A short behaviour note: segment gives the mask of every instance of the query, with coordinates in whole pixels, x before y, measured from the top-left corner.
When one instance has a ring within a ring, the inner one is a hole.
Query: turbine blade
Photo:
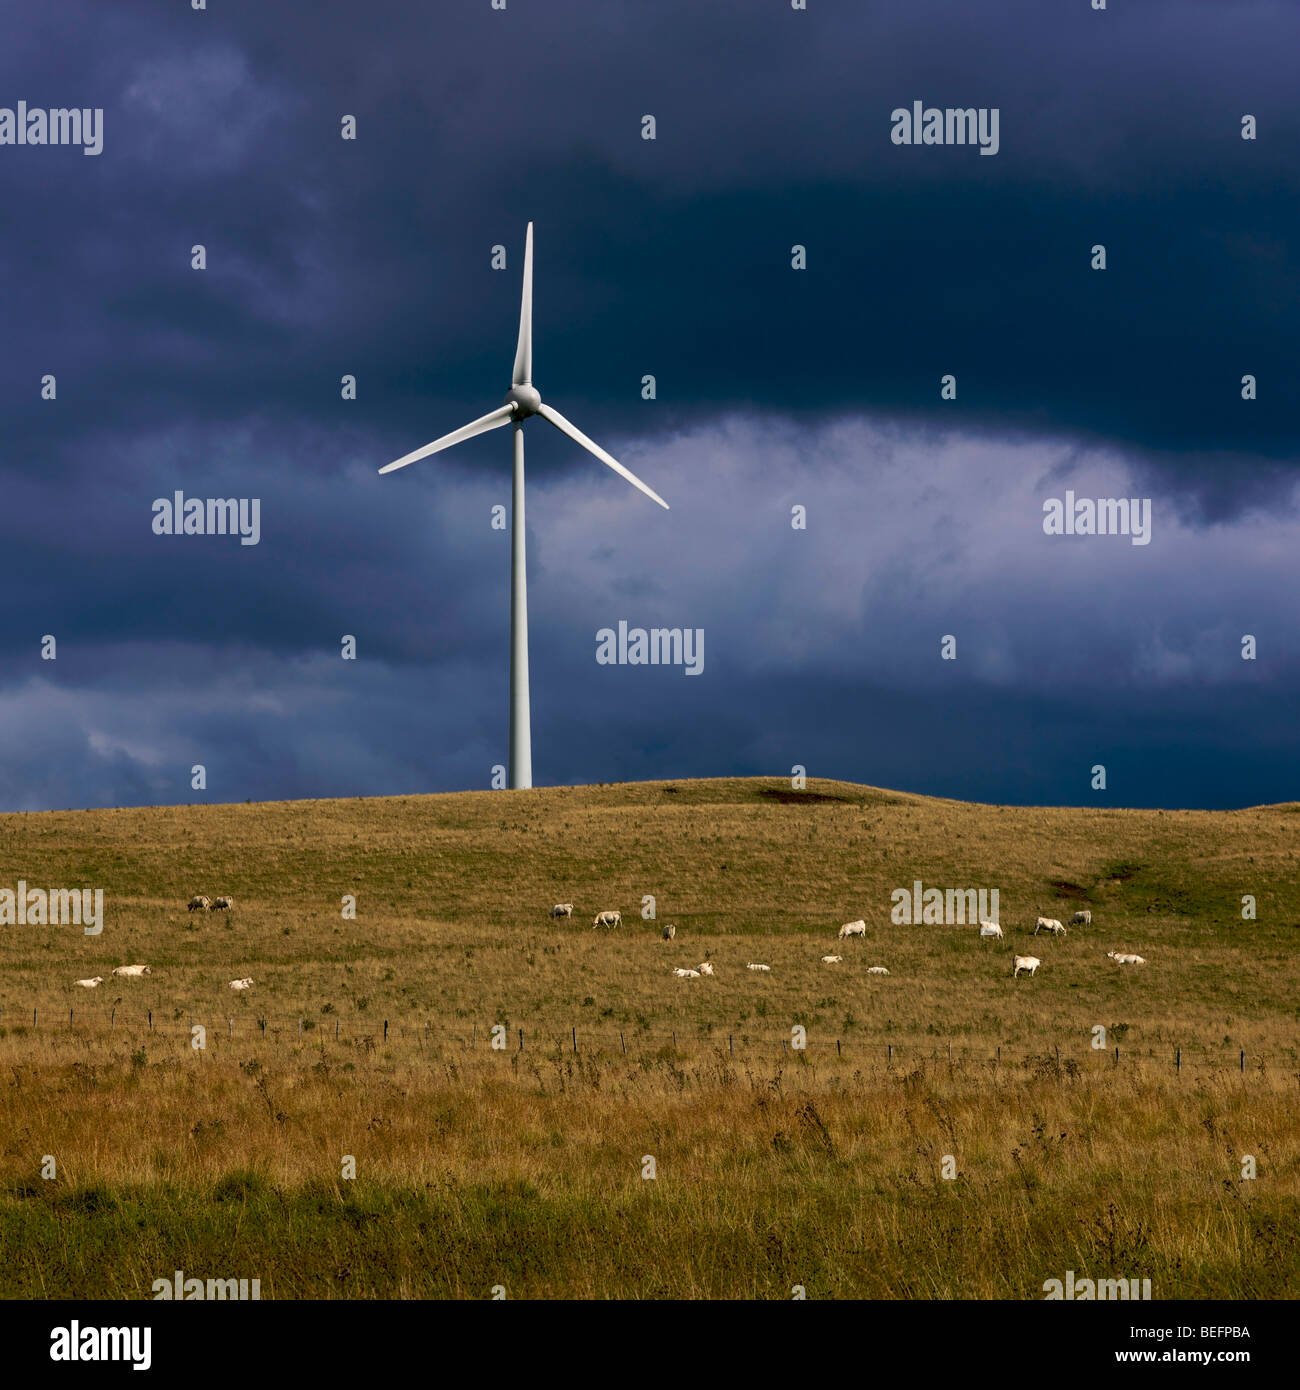
[[[669,509],[667,503],[655,492],[609,454],[597,445],[558,411],[543,402],[536,412],[558,429],[587,450],[665,509]]]
[[[380,474],[387,474],[484,432],[500,427],[510,421],[514,414],[515,407],[512,403],[504,405],[458,429],[386,465],[379,470]]]
[[[531,220],[527,226],[521,304],[520,327],[512,383],[517,386],[531,383],[532,368],[533,226]]]

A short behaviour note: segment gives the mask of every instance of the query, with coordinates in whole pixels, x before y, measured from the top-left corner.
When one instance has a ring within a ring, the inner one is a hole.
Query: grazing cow
[[[1117,963],[1122,964],[1144,965],[1146,962],[1145,958],[1132,953],[1118,953],[1112,950],[1107,952],[1107,956]]]
[[[663,940],[673,940],[676,934],[676,927],[672,924],[665,924],[661,934]]]
[[[868,967],[866,973],[876,975],[889,975],[890,973],[887,968],[880,966]]]
[[[78,986],[89,989],[97,987],[102,983],[104,977],[97,976],[92,978],[82,979],[75,982]]]
[[[692,979],[697,979],[701,977],[699,971],[692,969],[676,968],[672,973],[679,978]]]
[[[706,961],[699,964],[697,968],[700,974],[711,977],[714,976],[714,968],[711,962]]]
[[[1022,969],[1033,976],[1042,962],[1037,958],[1030,956],[1023,957],[1018,955],[1014,958],[1013,978],[1017,978]]]
[[[138,964],[134,965],[116,967],[112,972],[113,977],[128,978],[140,978],[151,974],[151,966]]]
[[[554,904],[550,912],[550,917],[554,919],[563,918],[571,918],[573,913],[573,903]]]
[[[211,900],[205,896],[200,895],[192,898],[188,905],[188,911],[193,912],[199,910],[210,910],[212,906]]]
[[[243,992],[249,989],[255,983],[251,976],[240,979],[231,981],[229,986],[232,991],[239,992]]]
[[[979,925],[979,935],[982,938],[997,939],[1004,939],[1004,934],[999,924],[983,921]]]
[[[746,968],[752,971],[770,973],[771,968],[768,964],[754,963],[748,963]]]
[[[1054,935],[1062,936],[1067,934],[1064,925],[1058,920],[1038,917],[1033,934],[1037,934],[1041,931],[1046,931]]]
[[[621,925],[621,912],[614,910],[604,910],[597,914],[593,923],[593,928],[602,926],[615,927]]]
[[[862,919],[842,925],[837,936],[841,939],[845,939],[851,936],[860,936],[865,937],[866,926]]]
[[[830,964],[842,962],[843,957],[839,955],[826,955],[821,958],[822,962]]]
[[[1086,909],[1075,912],[1072,918],[1071,925],[1080,926],[1091,926],[1092,922],[1092,914],[1090,910]]]
[[[211,906],[213,910],[230,910],[233,906],[233,898],[229,896],[219,896],[213,902]]]

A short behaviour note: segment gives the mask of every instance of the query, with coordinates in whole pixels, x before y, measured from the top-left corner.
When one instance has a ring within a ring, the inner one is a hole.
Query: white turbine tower
[[[534,414],[542,417],[667,510],[669,504],[552,407],[544,403],[532,382],[532,303],[533,223],[527,225],[519,335],[511,386],[501,407],[379,469],[380,474],[391,472],[485,432],[513,423],[513,480],[511,526],[511,637],[508,787],[527,788],[532,786],[526,591],[523,422]]]

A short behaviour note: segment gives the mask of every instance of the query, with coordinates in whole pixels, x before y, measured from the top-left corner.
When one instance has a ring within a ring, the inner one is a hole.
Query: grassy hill
[[[1297,1291],[1297,1238],[1286,1216],[1300,1192],[1295,1106],[1300,1085],[1298,806],[1220,813],[1014,808],[962,804],[840,783],[747,779],[354,800],[0,815],[0,887],[103,887],[105,930],[0,925],[0,1233],[21,1255],[0,1274],[0,1292],[140,1297],[177,1267],[208,1277],[261,1277],[264,1296],[483,1296],[502,1283],[512,1296],[780,1296],[802,1283],[811,1296],[1037,1297],[1051,1276],[1153,1277],[1157,1296],[1279,1296]],[[972,927],[892,923],[891,892],[924,886],[998,889],[1006,943],[979,942]],[[1060,940],[1028,936],[1037,915],[1063,918],[1087,905],[1095,923]],[[231,913],[187,913],[193,893],[234,895]],[[1036,978],[1011,979],[1013,952],[1042,958]],[[113,965],[149,962],[149,979],[114,981]],[[715,977],[680,981],[670,971],[708,959]],[[868,936],[837,945],[839,924],[861,917]],[[1139,951],[1147,967],[1114,967],[1106,950]],[[623,911],[617,932],[591,929],[602,908]],[[575,903],[572,923],[547,918],[555,901]],[[109,978],[93,993],[72,983],[98,973]],[[241,997],[227,983],[248,974],[257,984]]]

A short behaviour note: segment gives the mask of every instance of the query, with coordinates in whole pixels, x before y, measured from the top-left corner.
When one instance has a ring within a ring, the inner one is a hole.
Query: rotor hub
[[[540,394],[532,384],[514,385],[505,396],[505,403],[515,405],[516,418],[520,419],[536,414],[542,402]]]

